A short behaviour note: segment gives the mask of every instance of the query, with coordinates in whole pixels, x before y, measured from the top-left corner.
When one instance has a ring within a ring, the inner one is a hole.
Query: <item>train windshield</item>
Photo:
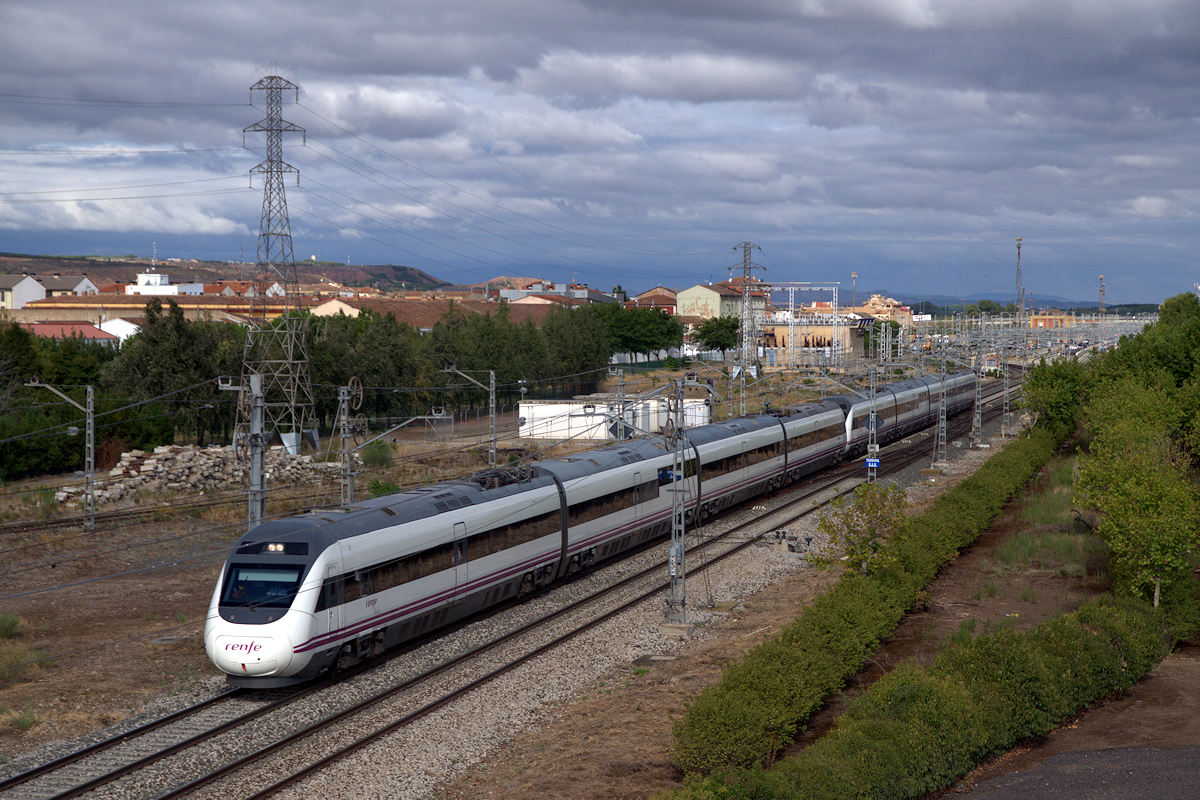
[[[268,566],[231,564],[225,583],[221,604],[228,606],[248,606],[289,607],[298,591],[303,567],[274,565]]]

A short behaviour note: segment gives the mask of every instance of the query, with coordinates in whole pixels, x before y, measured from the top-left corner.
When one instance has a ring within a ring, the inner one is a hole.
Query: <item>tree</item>
[[[613,353],[645,354],[679,345],[682,338],[683,325],[675,317],[659,308],[625,308],[618,304],[598,304],[589,309],[602,319],[607,329],[609,344]]]
[[[575,389],[594,387],[598,382],[598,377],[586,374],[605,367],[613,355],[604,320],[590,308],[569,309],[560,307],[552,310],[544,320],[541,331],[546,341],[548,372],[544,377],[559,378],[566,376],[579,376],[562,381]]]
[[[1159,323],[1165,326],[1180,325],[1189,322],[1200,321],[1200,299],[1193,293],[1187,292],[1166,299],[1159,308]]]
[[[1190,555],[1200,547],[1200,507],[1187,473],[1187,461],[1180,449],[1166,436],[1149,437],[1134,424],[1115,425],[1092,442],[1089,454],[1080,458],[1076,490],[1080,505],[1098,511],[1102,517],[1096,533],[1110,546],[1110,568],[1119,589],[1134,595],[1144,595],[1152,590],[1154,606],[1158,605],[1162,587],[1187,571]]]
[[[1077,416],[1086,399],[1089,380],[1086,368],[1074,359],[1049,364],[1044,360],[1031,368],[1023,386],[1024,406],[1036,419],[1051,427],[1074,429]]]
[[[906,491],[898,485],[874,482],[859,484],[851,495],[839,497],[819,516],[818,529],[828,537],[828,544],[809,559],[814,565],[824,568],[837,563],[844,557],[850,566],[863,574],[870,574],[891,564],[893,560],[884,553],[882,549],[887,537],[903,523],[906,504]]]
[[[39,368],[39,360],[33,344],[33,337],[16,323],[2,323],[0,327],[0,412],[5,412],[13,399],[19,392],[25,382],[36,376]]]
[[[730,316],[708,318],[693,330],[691,337],[706,350],[719,350],[724,358],[726,352],[738,347],[740,343],[740,319]]]
[[[106,365],[103,372],[104,382],[111,391],[123,391],[137,402],[162,397],[157,406],[168,414],[168,419],[180,421],[182,429],[195,431],[197,441],[203,445],[208,434],[213,433],[228,410],[216,411],[230,399],[220,395],[214,380],[220,375],[235,375],[240,371],[242,334],[236,327],[224,323],[188,321],[174,301],[169,301],[165,312],[159,299],[154,297],[146,306],[146,319],[139,332],[125,343],[118,357]]]

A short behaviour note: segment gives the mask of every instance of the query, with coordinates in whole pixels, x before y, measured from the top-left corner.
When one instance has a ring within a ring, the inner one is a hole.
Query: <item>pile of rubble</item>
[[[248,461],[238,460],[231,447],[170,446],[158,446],[152,453],[136,450],[124,453],[105,481],[97,480],[94,492],[97,505],[117,502],[140,492],[173,492],[194,493],[212,489],[239,489],[247,483]],[[267,485],[300,485],[335,476],[340,468],[340,464],[315,461],[311,455],[291,456],[283,446],[274,446],[265,451],[264,468]],[[58,491],[55,496],[56,502],[81,501],[85,490],[83,486],[71,486]]]

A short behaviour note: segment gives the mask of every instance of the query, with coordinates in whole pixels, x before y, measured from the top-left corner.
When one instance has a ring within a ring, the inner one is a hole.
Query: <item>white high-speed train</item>
[[[323,511],[264,523],[245,533],[227,559],[211,599],[205,633],[206,654],[233,684],[267,688],[308,680],[555,581],[670,532],[673,497],[667,490],[674,457],[661,440],[648,438],[623,442],[579,454],[360,501],[342,511]],[[692,454],[684,467],[689,516],[702,518],[866,450],[871,402],[862,398],[840,395],[771,414],[747,416],[685,430]],[[882,444],[936,422],[942,381],[929,377],[885,385],[876,389],[877,439]],[[947,375],[948,414],[959,412],[974,402],[974,373]]]

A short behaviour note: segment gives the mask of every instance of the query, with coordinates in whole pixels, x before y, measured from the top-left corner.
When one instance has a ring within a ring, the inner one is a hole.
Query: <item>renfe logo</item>
[[[226,643],[225,647],[225,651],[240,652],[248,654],[256,652],[262,649],[262,645],[255,641],[245,643]]]

